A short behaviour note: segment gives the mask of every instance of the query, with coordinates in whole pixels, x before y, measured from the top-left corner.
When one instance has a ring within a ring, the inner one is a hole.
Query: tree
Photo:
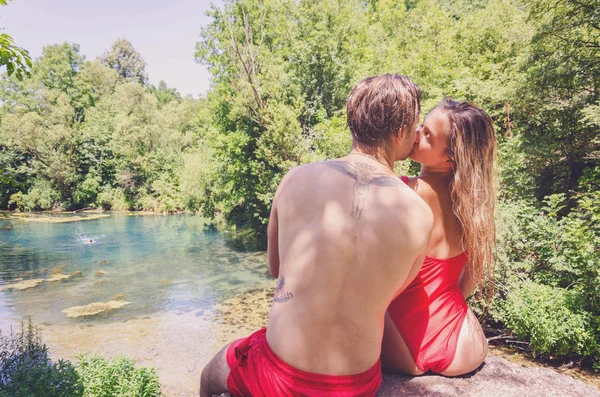
[[[125,39],[119,39],[112,45],[111,49],[107,50],[100,58],[100,62],[117,71],[122,78],[126,80],[135,80],[144,86],[149,78],[145,70],[146,64],[140,53],[137,52],[129,41]]]
[[[537,28],[528,50],[528,61],[523,67],[528,83],[521,86],[518,95],[518,107],[517,120],[523,132],[523,143],[520,149],[528,156],[527,168],[536,180],[538,200],[552,193],[566,193],[570,197],[580,190],[580,177],[587,174],[598,175],[600,152],[600,130],[598,126],[600,98],[600,31],[600,8],[597,0],[567,0],[561,1],[537,0],[530,3],[530,21]]]
[[[168,88],[167,83],[161,80],[156,88],[155,86],[149,86],[149,92],[155,95],[158,101],[159,107],[161,108],[165,105],[172,101],[181,101],[181,96],[175,88]]]
[[[287,0],[273,0],[262,2],[243,0],[227,2],[223,9],[214,8],[211,12],[214,21],[202,30],[196,53],[197,60],[207,65],[213,74],[214,88],[208,97],[217,133],[213,141],[215,157],[218,162],[209,194],[203,200],[203,211],[208,216],[221,213],[233,234],[242,237],[245,248],[264,248],[266,244],[266,227],[273,195],[280,180],[289,168],[310,160],[309,139],[304,135],[299,118],[305,106],[298,94],[299,88],[293,78],[289,60],[293,41],[297,34],[298,23],[296,2]]]
[[[12,37],[5,33],[1,33],[0,36],[0,66],[6,66],[8,75],[10,76],[14,74],[18,80],[22,80],[26,77],[30,76],[30,70],[32,66],[32,62],[28,51],[20,47],[16,46]],[[8,0],[0,0],[0,5],[6,6]]]

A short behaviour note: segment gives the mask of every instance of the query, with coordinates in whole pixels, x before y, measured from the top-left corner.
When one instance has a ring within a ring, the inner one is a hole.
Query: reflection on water
[[[16,220],[0,220],[0,229],[12,223],[12,227],[0,231],[0,288],[26,279],[43,278],[47,280],[30,290],[0,290],[0,329],[5,330],[30,314],[35,324],[42,324],[43,336],[55,357],[71,358],[79,352],[96,351],[107,356],[125,354],[133,357],[142,365],[156,366],[169,395],[193,395],[201,369],[211,356],[225,343],[248,332],[256,324],[237,324],[234,332],[216,318],[214,308],[226,300],[245,295],[247,291],[265,288],[273,284],[267,277],[265,253],[237,253],[227,247],[222,235],[207,231],[203,218],[189,215],[157,216],[130,216],[126,214],[112,214],[109,218],[65,223],[41,223]],[[132,303],[106,315],[87,318],[69,318],[61,311],[74,306],[84,306],[94,302],[108,302],[116,297]],[[82,273],[65,281],[47,281],[53,273],[71,275],[76,272]]]

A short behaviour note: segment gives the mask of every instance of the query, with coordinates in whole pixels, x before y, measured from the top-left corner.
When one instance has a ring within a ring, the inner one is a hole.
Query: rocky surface
[[[559,374],[548,368],[526,368],[493,355],[488,355],[486,361],[476,372],[462,377],[450,378],[433,375],[427,375],[419,377],[413,377],[394,375],[385,375],[378,396],[382,397],[393,396],[414,396],[447,397],[451,396],[492,397],[496,396],[509,397],[536,397],[565,396],[600,397],[600,390],[568,376]]]

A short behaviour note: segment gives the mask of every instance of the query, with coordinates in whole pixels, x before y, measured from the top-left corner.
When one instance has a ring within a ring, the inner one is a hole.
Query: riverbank
[[[266,326],[274,289],[273,280],[266,280],[259,288],[244,290],[232,297],[205,309],[160,313],[120,320],[114,317],[99,321],[80,321],[76,324],[41,324],[40,328],[54,360],[61,358],[74,359],[80,352],[97,352],[106,357],[125,355],[134,359],[137,365],[155,368],[159,376],[165,395],[169,397],[187,397],[196,396],[201,372],[210,359],[225,345],[262,327]],[[588,396],[600,395],[598,388],[600,377],[580,370],[548,367],[509,350],[491,346],[489,355],[484,366],[475,374],[457,378],[429,376],[415,378],[385,374],[380,396],[396,396],[400,391],[407,396],[430,395],[435,391],[444,395],[494,396],[505,395],[525,396],[554,395]],[[547,394],[552,389],[553,393]]]

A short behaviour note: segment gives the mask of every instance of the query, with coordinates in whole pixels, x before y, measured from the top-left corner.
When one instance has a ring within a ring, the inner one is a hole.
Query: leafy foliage
[[[122,65],[116,71],[97,61],[87,62],[79,53],[79,45],[65,43],[44,48],[42,56],[34,62],[31,79],[22,82],[12,78],[4,78],[0,85],[0,95],[4,102],[0,112],[0,162],[7,187],[0,192],[1,207],[15,206],[23,210],[60,209],[95,207],[124,210],[143,209],[167,212],[182,210],[186,199],[179,186],[179,177],[183,168],[182,154],[200,138],[199,110],[204,102],[184,99],[163,83],[158,88],[142,86],[139,81],[143,73],[143,67],[136,69],[134,80],[128,77],[133,71],[123,72]],[[112,49],[122,51],[124,44],[120,41]],[[127,47],[130,57],[137,59],[132,48]]]
[[[15,45],[13,38],[9,35],[5,33],[0,33],[0,66],[5,66],[9,76],[14,75],[19,80],[23,80],[23,78],[30,76],[30,70],[32,66],[32,62],[28,51]],[[7,6],[7,0],[0,0],[0,6]]]
[[[136,80],[142,85],[146,83],[148,78],[145,68],[146,64],[141,55],[134,49],[132,44],[128,40],[122,39],[118,39],[112,46],[110,50],[106,51],[100,58],[100,62],[112,69],[116,70],[121,77],[126,80]]]
[[[25,77],[30,75],[29,69],[33,66],[28,51],[20,47],[16,46],[12,37],[5,33],[0,33],[0,66],[6,66],[7,72],[9,76],[14,74],[17,79],[21,80]]]
[[[515,201],[503,204],[501,210],[499,237],[499,271],[497,277],[500,284],[499,302],[493,311],[496,318],[504,323],[520,337],[530,340],[533,349],[539,353],[573,354],[592,358],[599,366],[600,336],[598,329],[600,322],[600,271],[597,265],[600,261],[600,208],[597,204],[600,198],[600,193],[596,191],[579,197],[576,208],[566,216],[558,216],[566,206],[566,195],[560,194],[549,196],[541,210],[525,201]]]
[[[133,361],[125,357],[118,357],[108,360],[95,354],[90,356],[86,355],[79,355],[78,360],[77,371],[80,376],[85,387],[83,397],[111,397],[115,396],[124,397],[157,397],[162,395],[160,383],[157,375],[154,369],[142,367],[136,368]]]
[[[600,66],[597,61],[600,57],[600,27],[598,23],[600,8],[597,0],[576,1],[572,0],[557,2],[546,0],[531,1],[529,21],[536,30],[527,49],[528,61],[522,68],[527,78],[527,83],[520,86],[515,104],[521,110],[514,116],[528,138],[522,141],[520,150],[528,156],[528,171],[536,180],[538,200],[551,193],[565,193],[571,196],[584,170],[597,167],[600,156],[600,141],[598,119],[598,107],[600,99]]]
[[[40,335],[29,319],[28,324],[22,323],[20,331],[6,335],[0,334],[0,395],[8,397],[51,396],[83,396],[83,385],[73,365],[68,361],[60,360],[54,364],[49,360],[47,346],[42,343]]]

